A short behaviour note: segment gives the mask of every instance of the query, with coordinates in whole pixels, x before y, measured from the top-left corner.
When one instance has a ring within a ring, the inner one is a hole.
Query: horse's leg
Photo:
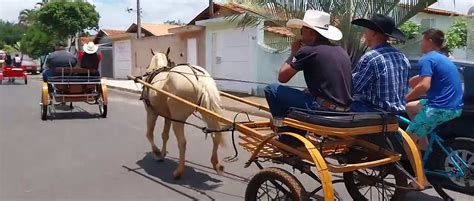
[[[153,156],[154,154],[155,159],[159,160],[159,158],[162,154],[158,147],[156,145],[154,141],[154,131],[156,122],[158,115],[152,111],[147,108],[147,129],[146,136],[152,148]]]
[[[214,169],[218,174],[222,174],[224,171],[224,166],[220,164],[218,156],[218,151],[219,145],[223,144],[223,137],[222,132],[216,132],[211,135],[213,140],[213,145],[211,157],[211,162],[212,166]],[[209,128],[216,130],[221,128],[218,122],[213,119],[209,118],[206,119]]]
[[[185,166],[185,160],[186,144],[186,140],[184,134],[184,124],[182,123],[177,122],[173,122],[173,130],[175,134],[177,140],[179,151],[179,162],[178,166],[174,172],[173,173],[174,178],[179,180],[182,176],[184,172]]]
[[[167,143],[169,139],[169,133],[171,125],[171,120],[165,118],[164,126],[162,134],[162,146],[161,153],[162,151],[161,160],[162,160],[166,157],[167,151]]]

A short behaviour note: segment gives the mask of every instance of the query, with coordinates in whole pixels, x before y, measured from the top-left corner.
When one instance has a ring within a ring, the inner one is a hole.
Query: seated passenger
[[[77,61],[76,57],[72,54],[70,52],[66,51],[64,43],[60,42],[58,42],[55,47],[55,51],[48,55],[48,56],[45,63],[47,68],[43,71],[43,81],[45,81],[46,82],[48,77],[54,75],[55,68],[60,67],[74,67],[77,65]]]
[[[79,67],[95,71],[97,73],[90,74],[93,75],[99,75],[99,65],[102,58],[102,54],[99,52],[97,52],[99,47],[92,42],[88,42],[90,43],[84,44],[83,49],[78,55],[78,59],[80,64]]]
[[[278,84],[271,84],[265,88],[265,94],[273,119],[274,126],[279,127],[277,132],[286,132],[290,128],[281,127],[281,120],[285,117],[287,112],[290,107],[318,110],[341,111],[341,112],[348,111],[350,105],[352,101],[351,92],[351,61],[346,51],[342,47],[331,44],[329,40],[336,41],[342,39],[342,32],[335,27],[330,25],[330,15],[324,12],[313,10],[309,10],[305,12],[304,20],[296,19],[289,20],[287,26],[301,29],[301,35],[302,39],[293,44],[291,54],[287,61],[282,65],[277,79],[282,83],[286,83],[299,71],[303,71],[307,87],[304,91]],[[294,139],[283,136],[279,139],[285,143],[294,144]]]
[[[433,132],[435,128],[442,124],[460,116],[462,112],[463,102],[463,92],[461,78],[456,66],[451,60],[440,52],[444,39],[444,33],[437,29],[429,29],[424,32],[421,47],[423,55],[419,61],[420,71],[418,75],[410,79],[409,84],[414,89],[406,95],[407,107],[407,112],[411,120],[412,120],[407,129],[407,131],[415,142],[419,149],[426,149],[429,143],[427,137]],[[426,94],[426,99],[420,99]],[[424,187],[430,185],[425,182]],[[415,185],[421,188],[420,184]]]
[[[391,37],[402,41],[406,40],[404,34],[396,28],[394,20],[390,17],[378,14],[369,19],[355,19],[352,24],[364,27],[364,41],[371,50],[367,52],[361,57],[352,74],[352,82],[354,97],[354,101],[351,107],[351,111],[356,112],[370,112],[379,109],[390,112],[396,113],[405,111],[406,102],[404,97],[408,89],[408,71],[410,67],[409,61],[403,53],[391,46],[388,42]]]

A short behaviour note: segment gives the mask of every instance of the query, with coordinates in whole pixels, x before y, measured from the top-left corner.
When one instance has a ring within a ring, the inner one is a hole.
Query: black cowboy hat
[[[396,28],[394,20],[390,17],[384,15],[378,14],[374,14],[371,19],[357,19],[352,21],[351,23],[355,25],[361,26],[369,29],[383,33],[388,36],[403,41],[405,41],[405,35],[400,30]]]

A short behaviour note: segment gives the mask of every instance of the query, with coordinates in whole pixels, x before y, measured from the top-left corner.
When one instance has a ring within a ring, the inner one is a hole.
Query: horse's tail
[[[201,86],[201,90],[200,97],[200,104],[207,109],[208,109],[216,113],[220,114],[222,110],[220,93],[218,89],[215,81],[210,76],[208,77],[201,77],[199,78],[199,82]],[[216,127],[212,129],[221,129],[220,123],[216,120],[213,118],[206,118],[208,122],[208,126],[214,127]],[[225,145],[225,141],[223,137],[221,132],[217,132],[213,134],[216,135],[220,135],[222,136],[215,136],[220,140],[220,144],[224,146]]]

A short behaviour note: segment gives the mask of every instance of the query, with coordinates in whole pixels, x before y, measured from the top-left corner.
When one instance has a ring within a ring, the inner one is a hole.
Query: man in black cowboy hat
[[[368,112],[376,109],[380,109],[391,112],[400,112],[405,110],[406,102],[404,98],[408,88],[408,71],[410,67],[409,61],[404,54],[393,47],[388,42],[389,38],[393,38],[404,41],[405,37],[401,31],[395,27],[395,23],[393,19],[387,16],[376,14],[370,19],[355,19],[352,24],[364,27],[364,38],[366,44],[371,50],[364,54],[353,71],[353,91],[355,100],[351,106],[351,110],[357,112]]]

